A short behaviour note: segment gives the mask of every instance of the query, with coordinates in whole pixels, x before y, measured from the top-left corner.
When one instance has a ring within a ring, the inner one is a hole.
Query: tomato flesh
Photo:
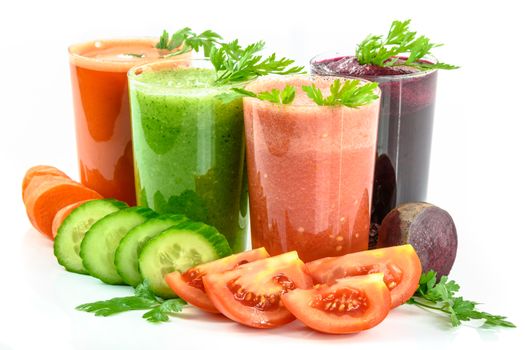
[[[255,294],[244,289],[241,285],[237,283],[237,279],[230,280],[227,284],[228,288],[236,300],[249,307],[253,307],[258,310],[265,311],[275,310],[279,308],[280,302],[280,295],[296,288],[294,282],[281,273],[273,277],[274,282],[282,286],[282,288],[278,293],[270,294]]]
[[[349,314],[355,317],[359,317],[365,313],[369,305],[369,301],[365,293],[361,290],[351,287],[342,287],[334,292],[326,292],[317,294],[315,298],[312,298],[309,306],[327,312],[337,315],[344,315]]]
[[[384,282],[390,291],[392,300],[391,303],[392,307],[396,307],[404,303],[411,297],[418,287],[422,269],[420,261],[413,247],[409,244],[400,246],[391,247],[353,253],[338,257],[330,257],[317,260],[307,263],[308,272],[312,277],[316,283],[331,283],[340,278],[378,273],[382,273],[384,277]]]
[[[256,328],[271,328],[279,326],[294,320],[294,316],[284,307],[281,301],[282,296],[297,288],[311,288],[313,284],[310,276],[307,275],[305,266],[295,251],[242,265],[233,270],[221,273],[211,273],[203,277],[204,285],[209,297],[217,309],[227,317],[239,323]]]
[[[282,296],[282,301],[285,307],[298,319],[309,327],[321,332],[335,334],[343,334],[354,333],[374,327],[386,317],[390,309],[390,292],[384,283],[382,274],[377,273],[367,275],[340,279],[331,284],[316,285],[316,287],[308,290],[296,289]]]
[[[219,313],[207,295],[205,289],[202,278],[207,274],[228,271],[247,263],[269,257],[269,255],[263,247],[258,249],[252,250],[236,254],[191,268],[183,273],[176,271],[171,273],[166,276],[167,283],[174,292],[176,294],[189,303],[203,310],[214,313]]]

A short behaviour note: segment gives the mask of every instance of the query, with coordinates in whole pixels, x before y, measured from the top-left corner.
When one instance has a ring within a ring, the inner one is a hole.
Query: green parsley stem
[[[415,305],[419,307],[431,309],[443,312],[449,314],[451,314],[451,312],[443,308],[438,307],[429,305],[418,301],[413,297],[410,302],[410,303]]]

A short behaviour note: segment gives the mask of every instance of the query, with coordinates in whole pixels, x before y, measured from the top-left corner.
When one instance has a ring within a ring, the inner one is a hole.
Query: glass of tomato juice
[[[250,97],[244,97],[244,108],[252,240],[253,248],[264,246],[271,255],[296,250],[303,261],[309,261],[328,256],[335,256],[367,249],[379,109],[379,99],[358,109],[341,106],[320,106],[307,97],[301,86],[315,84],[326,96],[330,94],[329,87],[338,78],[315,76],[298,75],[294,76],[260,78],[247,85],[246,89],[255,92],[283,89],[287,84],[296,87],[296,96],[293,102],[287,105],[273,103]],[[347,79],[339,78],[343,83]]]
[[[69,56],[75,116],[77,147],[81,182],[107,198],[115,198],[126,202],[130,205],[136,204],[133,163],[133,154],[131,140],[130,112],[128,92],[127,71],[134,66],[160,59],[164,53],[154,47],[158,39],[150,38],[136,39],[100,40],[75,44],[69,47]],[[178,58],[188,57],[188,53]]]

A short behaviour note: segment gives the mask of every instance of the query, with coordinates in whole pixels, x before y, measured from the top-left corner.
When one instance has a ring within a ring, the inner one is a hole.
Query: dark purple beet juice
[[[310,61],[312,74],[348,77],[357,77],[380,83],[381,97],[377,150],[371,220],[373,224],[379,225],[386,214],[399,203],[426,200],[430,156],[437,75],[437,70],[421,71],[416,68],[399,66],[393,67],[381,67],[370,65],[360,65],[353,56],[333,54],[329,56],[317,56]]]

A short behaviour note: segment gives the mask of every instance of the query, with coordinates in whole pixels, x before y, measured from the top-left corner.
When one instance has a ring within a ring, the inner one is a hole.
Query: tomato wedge
[[[256,328],[271,328],[279,326],[294,320],[294,316],[281,304],[281,296],[286,293],[297,288],[307,289],[312,287],[311,277],[307,275],[305,266],[295,251],[242,265],[232,271],[208,274],[203,277],[204,286],[207,293],[216,308],[227,317],[239,323]]]
[[[318,331],[333,334],[343,334],[354,333],[374,327],[386,317],[390,309],[390,293],[383,281],[384,276],[380,272],[363,276],[351,277],[336,280],[333,284],[329,285],[324,284],[308,290],[296,289],[282,296],[282,301],[284,305],[292,314],[309,327]]]
[[[171,273],[166,276],[166,281],[170,288],[180,297],[189,303],[203,310],[214,313],[219,313],[207,295],[202,281],[202,277],[210,273],[216,273],[228,271],[233,269],[240,265],[269,257],[269,255],[264,247],[236,254],[191,268],[183,273],[176,271]]]
[[[310,274],[316,283],[332,283],[338,279],[350,276],[357,276],[380,272],[384,274],[384,281],[391,293],[392,302],[391,306],[396,307],[404,303],[411,297],[418,287],[422,269],[420,261],[414,249],[409,243],[405,245],[378,249],[353,253],[338,257],[329,257],[313,261],[307,264],[307,268]]]

